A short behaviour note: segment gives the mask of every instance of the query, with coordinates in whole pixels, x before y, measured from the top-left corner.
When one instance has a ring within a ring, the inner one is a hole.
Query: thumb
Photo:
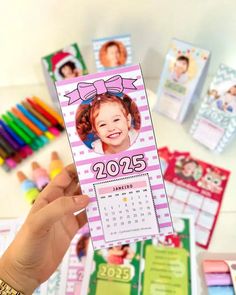
[[[68,214],[72,214],[77,211],[79,211],[83,209],[88,205],[89,201],[89,197],[86,195],[79,195],[75,196],[66,196],[60,197],[50,203],[36,213],[36,215],[39,214],[39,218],[35,218],[37,225],[36,224],[37,230],[44,230],[50,228],[53,224],[61,219],[66,215]]]

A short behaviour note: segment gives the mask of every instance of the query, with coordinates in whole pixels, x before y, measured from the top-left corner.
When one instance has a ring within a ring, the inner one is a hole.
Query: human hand
[[[40,284],[49,278],[56,269],[60,263],[69,246],[72,239],[76,233],[87,221],[85,210],[76,216],[72,213],[83,209],[88,205],[89,201],[88,196],[82,195],[78,183],[77,174],[74,165],[69,165],[51,182],[47,186],[40,194],[32,207],[26,220],[13,241],[0,260],[0,278],[17,290],[22,292],[27,295],[32,293]]]

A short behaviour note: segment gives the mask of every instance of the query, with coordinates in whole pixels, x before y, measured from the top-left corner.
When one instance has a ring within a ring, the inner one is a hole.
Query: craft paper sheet
[[[170,118],[179,122],[183,122],[191,103],[199,94],[203,85],[203,81],[206,75],[210,55],[209,51],[197,47],[185,42],[175,39],[173,39],[170,47],[165,59],[164,67],[161,76],[157,94],[157,101],[154,109]]]
[[[132,56],[131,39],[131,35],[123,35],[119,36],[114,36],[93,40],[93,47],[96,66],[98,72],[102,72],[102,71],[123,66],[127,66],[132,64]]]
[[[234,137],[236,134],[236,70],[233,69],[225,65],[220,65],[220,66],[212,82],[205,98],[201,105],[191,128],[190,132],[195,139],[200,142],[211,150],[214,150],[221,153]]]
[[[92,242],[95,250],[152,238],[157,235],[166,235],[172,233],[172,223],[161,172],[154,133],[142,75],[139,65],[132,66],[81,77],[56,83],[60,103],[66,127],[83,194],[90,195],[90,203],[87,209],[87,213]]]

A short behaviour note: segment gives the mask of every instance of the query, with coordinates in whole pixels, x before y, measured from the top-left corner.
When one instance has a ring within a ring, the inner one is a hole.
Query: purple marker
[[[14,150],[18,151],[20,147],[17,143],[18,142],[15,142],[9,134],[0,126],[0,133],[2,136]]]

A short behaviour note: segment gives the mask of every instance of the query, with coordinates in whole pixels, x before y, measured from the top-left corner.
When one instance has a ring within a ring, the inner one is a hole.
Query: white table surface
[[[165,117],[155,113],[151,114],[157,138],[157,143],[159,147],[168,146],[170,150],[188,151],[195,157],[231,171],[230,177],[223,201],[220,213],[209,249],[210,252],[236,252],[236,191],[236,140],[227,148],[225,152],[219,155],[213,153],[195,141],[189,134],[189,127],[193,119],[193,115],[194,111],[191,111],[186,121],[182,125],[174,122]],[[38,151],[32,156],[25,160],[18,167],[15,171],[7,173],[0,168],[0,218],[17,217],[27,214],[31,206],[23,198],[16,175],[16,171],[23,170],[29,177],[31,174],[30,162],[37,161],[46,168],[49,166],[51,151],[55,150],[58,151],[65,165],[73,161],[66,134],[65,132],[58,138]],[[0,114],[7,110],[28,96],[36,95],[51,103],[47,89],[45,85],[29,85],[0,88]],[[198,274],[197,279],[198,290],[197,294],[207,294],[206,290],[202,288],[202,279]],[[156,88],[157,80],[146,80],[146,86],[154,92]],[[155,95],[149,95],[149,101],[151,108],[155,101]],[[203,252],[202,248],[197,247],[197,254]]]

